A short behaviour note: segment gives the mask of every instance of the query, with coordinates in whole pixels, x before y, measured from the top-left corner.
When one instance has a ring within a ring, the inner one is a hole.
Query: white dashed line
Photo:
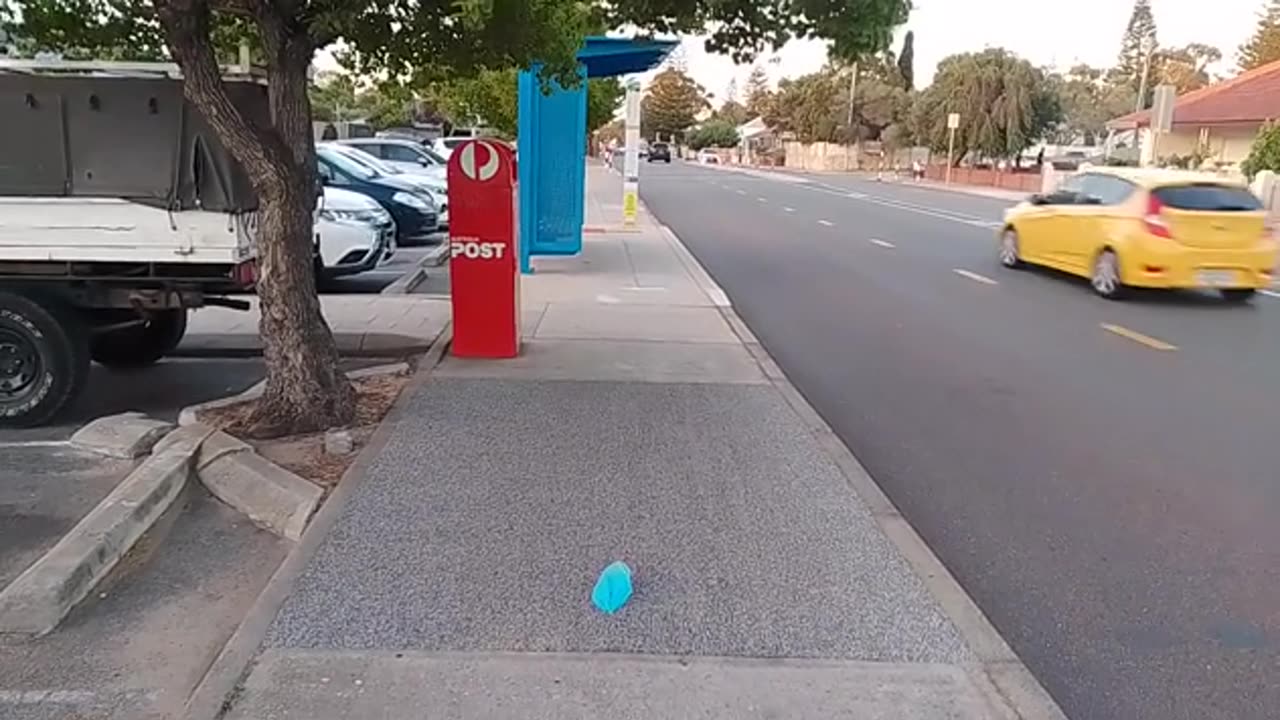
[[[736,189],[736,193],[740,195],[747,195],[746,191],[741,189]]]
[[[881,247],[891,249],[897,247],[892,243],[884,240],[872,238],[870,241],[871,243]]]
[[[1280,292],[1269,290],[1264,289],[1260,289],[1258,292],[1263,295],[1274,298],[1280,298]]]
[[[827,227],[831,227],[835,224],[830,221],[824,219],[822,220],[818,220],[819,224]]]
[[[981,283],[989,285],[997,285],[998,282],[985,276],[963,269],[956,268],[952,271],[961,276],[975,281]]]
[[[765,203],[767,202],[767,198],[763,197],[757,197],[758,202]]]
[[[783,207],[784,211],[790,213],[794,213],[795,209],[791,207]]]

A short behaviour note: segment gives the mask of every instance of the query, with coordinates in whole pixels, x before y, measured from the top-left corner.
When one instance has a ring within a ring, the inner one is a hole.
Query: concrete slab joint
[[[49,633],[79,601],[83,599],[170,507],[180,494],[189,476],[196,444],[174,441],[149,457],[76,525],[48,552],[0,592],[0,632],[40,636]]]
[[[71,436],[71,444],[81,449],[121,459],[136,459],[150,452],[157,442],[174,428],[172,423],[147,417],[135,411],[98,418],[86,425]]]
[[[246,444],[220,431],[214,433],[205,441],[197,465],[197,477],[211,493],[252,520],[257,525],[285,538],[296,541],[300,538],[308,520],[318,505],[323,493],[320,487],[270,462],[256,453]]]

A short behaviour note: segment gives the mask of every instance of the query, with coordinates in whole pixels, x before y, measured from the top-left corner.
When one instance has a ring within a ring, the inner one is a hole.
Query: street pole
[[[850,171],[850,162],[851,148],[853,143],[855,100],[855,95],[858,72],[858,62],[852,63],[852,71],[850,77],[848,106],[847,111],[846,138],[846,155],[845,170]]]
[[[638,209],[638,187],[641,104],[639,81],[633,80],[627,83],[625,101],[625,153],[623,173],[623,225],[632,226],[636,224]]]
[[[1145,107],[1145,95],[1149,77],[1151,61],[1154,50],[1154,46],[1149,37],[1144,37],[1141,43],[1141,51],[1143,54],[1143,63],[1140,78],[1140,85],[1135,107],[1135,112],[1141,112]]]
[[[954,145],[956,129],[955,127],[949,127],[949,143],[946,169],[945,176],[945,184],[950,184],[951,180],[954,150]]]

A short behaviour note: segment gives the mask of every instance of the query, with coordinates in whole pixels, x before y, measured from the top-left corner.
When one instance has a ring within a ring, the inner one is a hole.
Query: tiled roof
[[[1175,101],[1173,125],[1204,125],[1260,123],[1272,119],[1280,119],[1280,60],[1243,73],[1235,77],[1186,94]],[[1148,126],[1150,111],[1145,110],[1114,119],[1107,124],[1116,129]]]

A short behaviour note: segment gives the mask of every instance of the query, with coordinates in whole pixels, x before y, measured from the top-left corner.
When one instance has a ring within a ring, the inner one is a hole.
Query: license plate
[[[1197,272],[1197,281],[1200,286],[1207,287],[1229,287],[1237,284],[1237,272],[1230,270],[1207,270]]]

